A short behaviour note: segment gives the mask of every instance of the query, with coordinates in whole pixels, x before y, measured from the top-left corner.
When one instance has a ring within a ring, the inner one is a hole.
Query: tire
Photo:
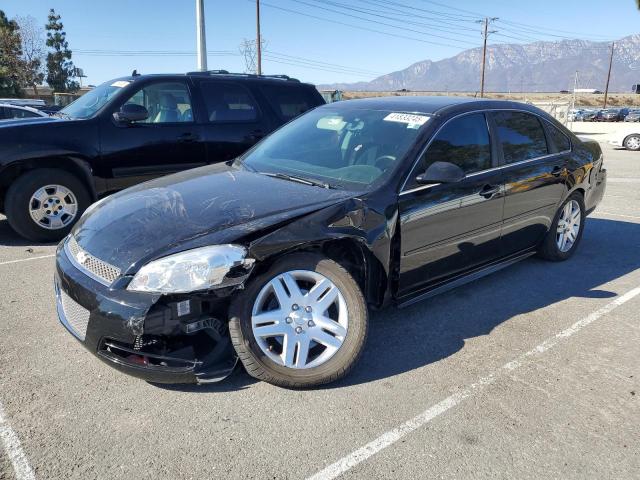
[[[42,168],[29,171],[23,174],[12,183],[6,194],[5,201],[5,211],[9,224],[20,235],[29,240],[37,242],[52,242],[60,240],[67,235],[77,220],[91,203],[91,199],[88,189],[76,176],[63,170]],[[36,222],[31,212],[37,216],[47,201],[54,202],[60,200],[57,204],[52,204],[51,215],[44,215],[40,222]],[[33,196],[40,190],[45,199],[42,203]]]
[[[586,218],[584,201],[583,197],[580,193],[576,192],[571,195],[563,202],[558,211],[550,228],[540,246],[538,252],[541,257],[547,260],[554,261],[564,261],[571,257],[577,249],[583,234]],[[559,228],[560,221],[564,222],[564,218],[566,214],[565,210],[569,208],[567,205],[573,202],[574,207],[579,208],[579,223],[577,233],[574,233],[574,239],[570,245],[565,244],[563,249],[560,245],[561,243]]]
[[[634,134],[625,138],[623,144],[626,149],[633,151],[639,151],[640,149],[640,135]]]
[[[363,350],[368,330],[368,311],[361,289],[349,272],[336,262],[317,254],[307,253],[295,253],[287,256],[278,261],[265,273],[254,279],[231,303],[229,328],[233,345],[246,370],[252,377],[279,386],[290,388],[306,388],[333,382],[347,375],[356,363]],[[258,306],[264,301],[278,311],[276,323],[267,325],[288,332],[286,336],[269,338],[255,333],[264,325],[257,322],[254,328],[253,314],[263,312]],[[278,282],[288,274],[300,288],[304,304],[295,311],[295,294],[289,297],[290,288],[280,293],[286,295],[286,302],[280,302],[277,298],[271,282]],[[316,302],[307,296],[312,294],[311,286],[319,286],[322,277],[338,290],[331,290],[337,298],[331,307],[321,312],[321,301],[329,298],[329,292],[324,296],[318,287],[320,301]],[[296,342],[291,359],[299,364],[286,366],[285,344],[289,342],[284,338],[291,338]],[[336,351],[334,346],[329,347],[310,339],[321,334],[323,338],[333,337],[332,343],[342,341]],[[304,287],[307,275],[314,276],[315,285],[309,284],[307,291]],[[341,336],[336,329],[346,324],[346,333]],[[340,322],[327,323],[326,317],[338,318]],[[316,310],[309,314],[305,308],[313,305]],[[304,355],[304,341],[308,346],[309,355]],[[318,321],[318,325],[311,325],[314,320]],[[335,335],[326,332],[334,331]]]

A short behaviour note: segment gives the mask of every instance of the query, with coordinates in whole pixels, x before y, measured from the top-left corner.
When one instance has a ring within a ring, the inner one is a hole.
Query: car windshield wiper
[[[333,188],[333,186],[328,183],[287,174],[278,172],[277,173],[259,172],[267,176],[273,177],[296,182],[308,185],[315,186],[327,189]]]

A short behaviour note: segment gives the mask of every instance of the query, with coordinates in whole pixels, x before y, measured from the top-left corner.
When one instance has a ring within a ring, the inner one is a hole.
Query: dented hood
[[[84,215],[72,232],[81,247],[96,257],[130,273],[149,261],[174,252],[203,245],[233,242],[243,237],[355,196],[355,192],[325,189],[266,176],[224,164],[218,164],[186,171],[154,180],[123,191],[106,198]]]

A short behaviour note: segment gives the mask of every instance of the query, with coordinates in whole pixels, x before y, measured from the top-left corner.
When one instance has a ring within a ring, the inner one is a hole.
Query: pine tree
[[[7,18],[4,12],[0,9],[0,96],[13,96],[18,97],[22,96],[21,84],[24,67],[24,63],[21,58],[22,53],[21,48],[21,41],[18,24],[14,21]]]
[[[46,26],[47,34],[46,44],[51,50],[47,55],[47,82],[52,89],[57,92],[74,92],[78,90],[79,86],[77,82],[72,80],[74,71],[74,66],[71,60],[73,51],[69,50],[63,25],[60,21],[61,17],[55,13],[54,9],[51,9],[48,16],[48,22]]]

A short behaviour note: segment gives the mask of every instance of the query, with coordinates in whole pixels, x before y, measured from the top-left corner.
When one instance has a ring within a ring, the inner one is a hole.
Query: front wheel
[[[51,242],[60,240],[67,234],[91,202],[89,192],[85,186],[77,177],[66,171],[54,169],[36,169],[25,173],[12,183],[6,194],[5,203],[6,216],[11,227],[20,235],[30,240],[38,242]]]
[[[290,255],[277,262],[265,273],[254,280],[231,302],[229,328],[234,347],[249,374],[258,379],[283,387],[310,387],[335,381],[345,376],[354,366],[364,347],[368,326],[367,308],[360,288],[350,273],[334,261],[316,254],[300,253]]]
[[[584,225],[586,219],[584,201],[582,195],[577,192],[569,196],[567,200],[560,207],[549,230],[546,235],[539,249],[540,256],[548,260],[555,261],[562,261],[567,259],[573,255],[583,235]]]
[[[630,135],[625,139],[624,143],[624,147],[629,150],[634,151],[639,151],[640,149],[640,135]]]

